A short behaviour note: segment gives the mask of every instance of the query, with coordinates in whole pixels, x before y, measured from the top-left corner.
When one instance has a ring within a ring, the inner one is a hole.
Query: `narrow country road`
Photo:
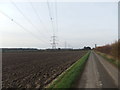
[[[76,84],[76,88],[118,88],[118,69],[111,64],[107,61],[105,60],[100,56],[96,54],[96,53],[92,51],[90,54],[90,55],[87,62],[84,70],[81,76],[78,81],[77,86]]]

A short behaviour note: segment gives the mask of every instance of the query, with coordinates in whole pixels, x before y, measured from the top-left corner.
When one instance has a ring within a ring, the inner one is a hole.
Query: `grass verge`
[[[72,85],[77,76],[79,75],[84,67],[85,63],[89,56],[90,52],[87,53],[87,54],[82,57],[82,58],[77,61],[70,67],[60,75],[59,75],[57,79],[56,79],[50,84],[45,88],[51,88],[49,89],[56,88],[65,88],[63,89],[68,88],[70,88]]]
[[[114,59],[114,58],[109,55],[96,51],[95,52],[101,56],[106,60],[113,64],[115,66],[119,68],[120,68],[120,61]]]

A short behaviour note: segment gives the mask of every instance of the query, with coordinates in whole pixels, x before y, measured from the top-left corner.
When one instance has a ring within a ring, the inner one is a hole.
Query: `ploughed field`
[[[7,52],[3,53],[2,58],[2,84],[3,88],[43,88],[64,71],[76,61],[82,57],[87,51],[54,51],[56,52],[50,51],[44,51],[40,52]]]

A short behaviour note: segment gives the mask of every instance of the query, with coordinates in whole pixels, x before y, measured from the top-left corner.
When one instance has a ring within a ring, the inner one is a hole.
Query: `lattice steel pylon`
[[[52,44],[51,42],[52,48],[52,49],[56,49],[56,44],[57,46],[56,39],[57,36],[54,35],[50,38],[52,38]]]

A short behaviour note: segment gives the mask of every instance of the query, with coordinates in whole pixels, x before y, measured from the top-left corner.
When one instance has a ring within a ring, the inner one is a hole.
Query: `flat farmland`
[[[49,83],[64,71],[69,67],[76,61],[81,58],[81,57],[87,53],[87,51],[52,51],[40,51],[36,52],[6,52],[2,54],[2,84],[3,88],[42,88],[49,84]]]

